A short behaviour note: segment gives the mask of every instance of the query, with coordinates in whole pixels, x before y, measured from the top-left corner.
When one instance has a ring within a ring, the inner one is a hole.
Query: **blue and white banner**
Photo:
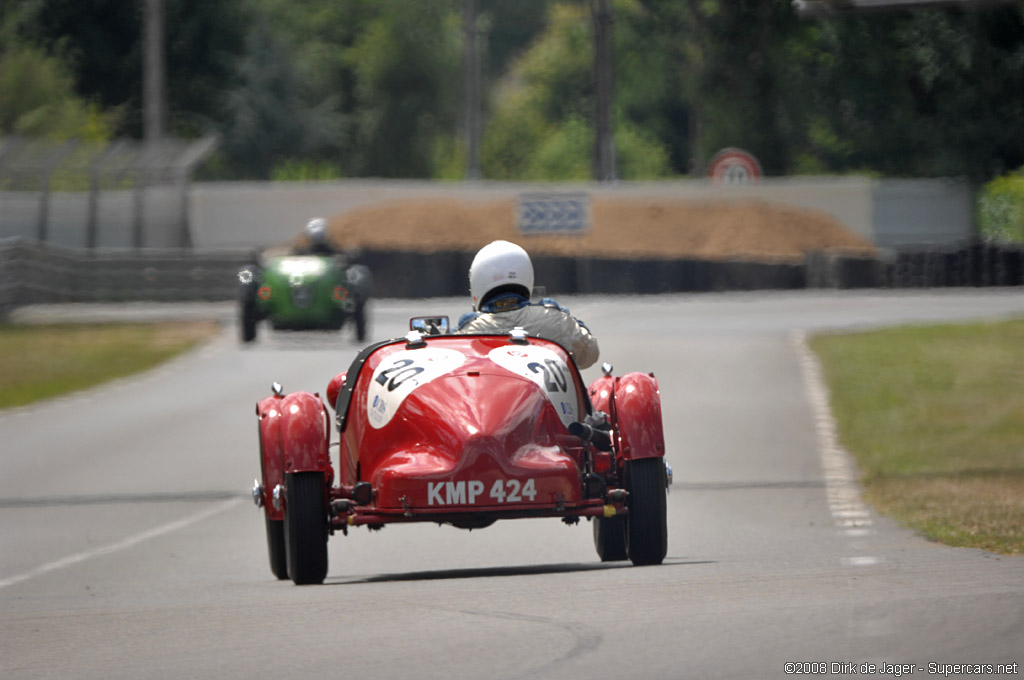
[[[521,233],[528,234],[583,233],[589,229],[591,197],[585,193],[532,193],[518,195],[518,225]]]

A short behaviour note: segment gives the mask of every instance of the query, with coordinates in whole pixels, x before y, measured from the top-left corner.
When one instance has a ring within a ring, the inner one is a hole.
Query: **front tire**
[[[665,464],[663,458],[650,458],[626,462],[626,485],[629,493],[626,526],[627,553],[633,565],[654,565],[662,563],[667,553],[667,484]]]
[[[257,332],[257,323],[255,305],[253,300],[246,299],[242,304],[241,311],[241,338],[243,342],[249,343],[255,340]]]
[[[273,520],[266,516],[266,526],[269,560],[272,573],[279,579],[283,580],[288,578],[286,548],[285,549],[284,523],[282,520]]]
[[[285,500],[284,533],[287,561],[287,574],[296,585],[317,584],[322,583],[326,577],[328,566],[327,540],[328,536],[326,494],[326,487],[323,474],[318,472],[287,473],[285,483]]]
[[[366,314],[366,302],[362,302],[357,307],[354,314],[354,318],[356,327],[356,338],[358,342],[365,342],[368,332],[368,326]]]

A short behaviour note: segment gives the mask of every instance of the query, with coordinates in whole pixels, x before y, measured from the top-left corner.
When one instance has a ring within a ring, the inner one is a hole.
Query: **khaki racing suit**
[[[547,297],[535,305],[517,294],[505,294],[483,304],[480,312],[469,313],[461,318],[456,333],[461,334],[495,334],[506,333],[517,327],[523,327],[530,335],[557,342],[573,355],[578,368],[584,369],[594,364],[599,357],[599,347],[596,339],[584,324],[570,315],[569,311]]]

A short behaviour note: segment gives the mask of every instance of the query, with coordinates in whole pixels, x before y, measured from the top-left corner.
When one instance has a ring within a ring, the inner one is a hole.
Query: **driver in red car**
[[[534,275],[532,261],[523,247],[499,239],[478,250],[469,270],[470,290],[473,300],[474,311],[466,314],[460,319],[456,333],[467,334],[506,333],[517,327],[522,327],[531,335],[555,341],[572,353],[578,368],[583,369],[595,364],[599,355],[598,343],[585,324],[572,316],[569,311],[550,298],[544,298],[538,303],[530,303]]]

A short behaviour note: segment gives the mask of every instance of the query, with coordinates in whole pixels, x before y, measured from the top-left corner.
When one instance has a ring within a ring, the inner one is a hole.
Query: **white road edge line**
[[[870,512],[861,499],[857,473],[849,454],[839,445],[834,416],[831,411],[828,391],[823,379],[819,362],[808,346],[806,330],[801,329],[791,331],[791,341],[797,353],[805,389],[814,411],[818,443],[826,484],[826,493],[830,512],[837,527],[844,529],[849,537],[865,536],[874,533],[873,523]],[[880,563],[883,558],[872,556],[843,557],[841,563],[850,566],[867,566]]]
[[[242,502],[243,498],[232,498],[178,520],[164,524],[114,543],[91,550],[75,554],[40,566],[30,571],[4,579],[0,579],[0,589],[61,569],[74,565],[93,558],[118,552],[134,546],[143,542],[197,523],[227,510]]]

